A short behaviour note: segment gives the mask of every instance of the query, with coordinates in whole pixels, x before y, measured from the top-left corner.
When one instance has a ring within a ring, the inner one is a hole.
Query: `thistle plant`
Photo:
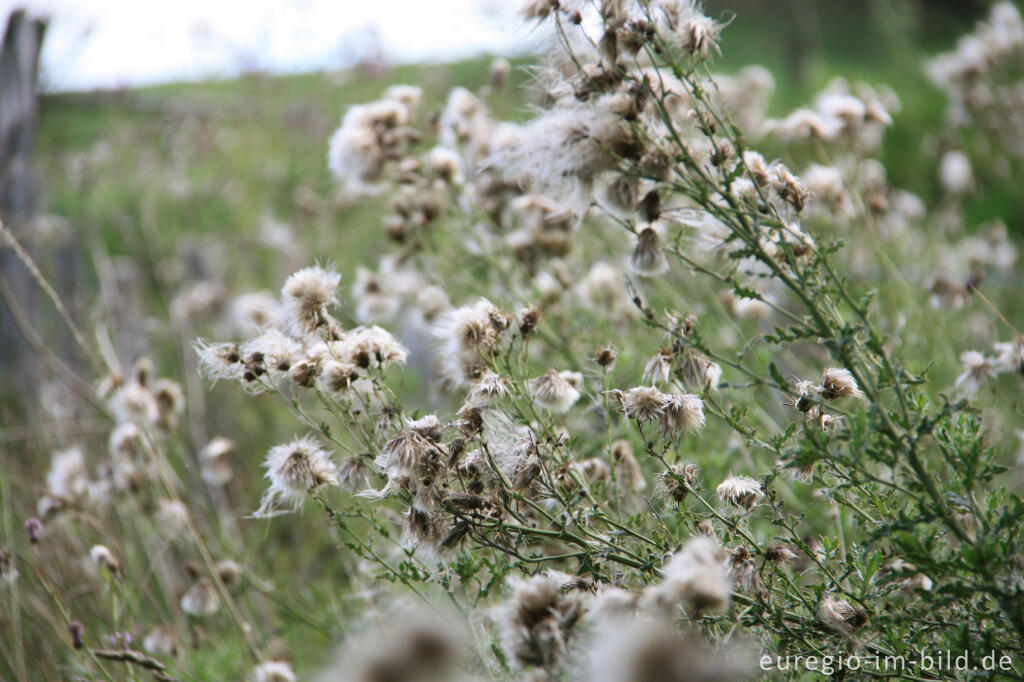
[[[1008,427],[1020,406],[990,403],[983,388],[1024,368],[1020,333],[996,344],[994,357],[965,348],[972,335],[955,336],[957,347],[935,350],[929,324],[980,298],[999,320],[998,307],[979,291],[984,278],[1003,284],[1017,257],[1005,230],[960,237],[954,200],[935,208],[889,182],[877,157],[900,100],[888,87],[835,81],[810,104],[778,119],[766,116],[772,76],[757,66],[730,77],[712,71],[726,22],[710,18],[686,0],[613,0],[597,3],[530,0],[523,17],[552,31],[552,50],[531,74],[537,109],[524,123],[501,122],[488,111],[487,95],[456,87],[436,117],[423,110],[419,87],[393,86],[378,101],[349,108],[329,142],[327,161],[343,196],[382,204],[380,262],[339,273],[327,254],[282,281],[280,297],[252,292],[238,296],[239,334],[195,340],[194,351],[206,379],[233,383],[291,419],[292,439],[266,445],[264,494],[248,500],[254,522],[327,539],[324,561],[356,561],[362,573],[395,586],[377,621],[391,626],[387,645],[351,638],[323,679],[592,679],[618,682],[661,679],[740,679],[757,674],[761,658],[858,655],[905,662],[901,668],[865,667],[854,675],[946,680],[957,672],[913,668],[921,652],[967,652],[977,672],[990,651],[1011,661],[988,676],[1024,676],[1024,550],[1017,532],[1024,506],[1006,472]],[[111,380],[112,459],[134,463],[113,478],[135,476],[140,449],[154,455],[140,475],[162,481],[167,491],[156,512],[163,530],[194,541],[205,565],[194,566],[179,608],[195,620],[228,608],[244,634],[252,621],[231,595],[245,571],[230,559],[213,561],[161,453],[182,414],[178,385],[152,381],[144,364],[128,379]],[[58,517],[61,502],[89,495],[81,451],[54,454],[46,515]],[[197,456],[200,479],[217,491],[231,478],[231,440],[210,438]],[[1019,13],[1000,3],[986,26],[1003,40],[993,59],[1018,53],[1024,41]],[[256,634],[253,679],[295,679],[291,666],[264,652]],[[181,643],[171,626],[151,630],[144,647],[155,657],[176,655]],[[89,553],[115,585],[124,561],[99,543]],[[943,223],[962,240],[944,245],[928,238],[926,217]],[[949,194],[965,182],[941,162]],[[498,62],[493,83],[500,86],[509,63]]]
[[[344,534],[346,546],[419,594],[441,591],[463,606],[476,605],[504,581],[531,575],[501,608],[498,663],[558,677],[579,665],[573,641],[588,636],[577,594],[615,595],[640,617],[698,632],[719,647],[739,633],[776,655],[863,649],[882,657],[918,650],[1018,651],[1024,631],[1017,527],[1024,506],[993,481],[1003,469],[975,407],[932,386],[927,364],[904,359],[834,234],[883,220],[905,231],[916,206],[906,198],[889,206],[884,176],[860,187],[899,101],[891,91],[835,84],[810,107],[779,120],[766,120],[756,97],[737,104],[710,69],[723,26],[687,3],[606,2],[597,7],[538,1],[524,9],[527,19],[553,25],[557,45],[534,79],[545,107],[523,125],[494,121],[479,96],[455,90],[439,120],[438,146],[425,150],[416,87],[394,88],[379,102],[351,109],[331,141],[330,164],[346,190],[390,197],[385,233],[394,246],[375,271],[360,270],[351,297],[362,322],[390,325],[344,329],[329,310],[339,275],[324,269],[294,274],[283,290],[288,323],[240,345],[203,345],[200,351],[210,376],[238,378],[250,391],[277,394],[308,430],[337,448],[345,475],[319,474],[294,443],[268,456],[271,496],[291,474]],[[813,165],[809,182],[752,147],[752,137],[786,145],[830,145],[842,156],[836,166]],[[410,390],[398,367],[408,362],[424,388]],[[524,614],[532,608],[554,619],[550,627]]]

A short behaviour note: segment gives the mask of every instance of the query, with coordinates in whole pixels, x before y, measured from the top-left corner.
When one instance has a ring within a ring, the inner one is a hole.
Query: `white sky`
[[[441,60],[481,53],[509,54],[525,51],[538,43],[540,36],[521,23],[516,16],[516,0],[0,0],[0,23],[15,7],[24,7],[34,14],[49,16],[51,21],[44,45],[42,61],[44,86],[52,91],[137,85],[171,80],[229,76],[254,67],[274,71],[303,71],[343,66],[378,50],[391,61]]]

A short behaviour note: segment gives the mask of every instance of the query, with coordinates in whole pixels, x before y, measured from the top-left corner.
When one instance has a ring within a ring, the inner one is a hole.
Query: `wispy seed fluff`
[[[72,447],[65,450],[52,452],[51,465],[46,477],[47,489],[50,495],[61,500],[73,500],[86,494],[88,487],[88,483],[84,453],[79,447]]]
[[[266,477],[270,482],[270,486],[254,516],[259,517],[270,517],[288,510],[278,509],[279,502],[292,506],[292,511],[297,509],[308,492],[324,485],[339,485],[337,469],[331,460],[329,454],[316,439],[308,436],[271,448],[264,465],[267,470]]]
[[[200,577],[182,596],[180,604],[183,611],[187,614],[198,617],[211,616],[218,611],[220,604],[220,598],[213,583],[207,577]]]
[[[855,380],[849,370],[841,368],[826,368],[823,373],[821,383],[818,389],[823,398],[830,400],[841,398],[858,398],[864,395],[859,389]]]
[[[619,400],[623,413],[627,418],[643,422],[654,420],[659,417],[667,399],[667,395],[657,388],[652,386],[643,386],[630,389],[624,392],[618,391],[614,393]]]
[[[557,663],[565,652],[572,630],[584,612],[584,604],[580,593],[563,593],[561,584],[553,575],[537,574],[525,580],[511,578],[513,593],[508,601],[498,607],[494,615],[501,632],[503,648],[510,656],[514,667],[533,666],[549,668]]]
[[[626,491],[638,492],[646,488],[647,484],[642,470],[633,452],[633,448],[628,441],[621,439],[614,442],[610,449],[611,456],[616,465],[616,476],[619,483]]]
[[[497,350],[513,329],[514,317],[509,313],[501,310],[485,299],[480,299],[476,304],[451,310],[441,316],[434,328],[434,335],[441,341],[440,354],[441,367],[445,380],[453,386],[461,386],[478,377],[486,370],[487,361]]]
[[[646,227],[638,233],[635,248],[628,261],[629,268],[636,274],[647,277],[652,277],[664,274],[669,269],[669,265],[661,238],[657,231],[652,227]]]
[[[536,404],[555,413],[562,414],[566,413],[579,398],[580,394],[579,388],[582,384],[582,376],[579,372],[565,371],[559,372],[550,368],[545,374],[530,380],[529,385],[532,398]]]
[[[267,661],[256,666],[253,670],[251,677],[251,682],[296,682],[297,678],[290,664],[284,661]]]
[[[721,545],[714,539],[704,536],[695,536],[663,567],[664,581],[646,589],[643,600],[648,604],[665,609],[671,609],[685,605],[697,614],[711,610],[723,610],[728,606],[732,589],[732,582],[727,565],[727,556]]]
[[[332,269],[328,270],[317,265],[301,269],[289,276],[282,289],[282,296],[286,311],[287,318],[292,329],[298,334],[311,334],[327,323],[329,307],[337,303],[337,289],[342,276]]]
[[[116,575],[120,572],[120,563],[109,548],[103,545],[94,545],[90,550],[90,557],[97,565],[106,570],[111,574]]]
[[[764,495],[759,482],[748,476],[729,476],[717,488],[717,494],[723,501],[748,511],[754,507]]]
[[[334,345],[334,350],[338,357],[360,368],[386,368],[392,365],[404,365],[408,356],[408,350],[397,341],[392,334],[378,326],[358,328],[346,333],[342,340]]]
[[[704,404],[702,399],[692,394],[666,394],[664,403],[661,409],[660,419],[663,431],[668,434],[677,434],[703,427],[705,423]]]
[[[867,615],[862,607],[852,604],[844,599],[840,599],[831,594],[826,594],[821,601],[819,609],[819,614],[822,621],[827,627],[847,636],[867,622]]]

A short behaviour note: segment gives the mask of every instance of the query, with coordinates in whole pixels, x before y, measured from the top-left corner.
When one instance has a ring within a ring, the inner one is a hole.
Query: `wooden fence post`
[[[38,187],[33,161],[38,106],[37,87],[39,56],[46,25],[44,21],[30,18],[23,9],[10,13],[0,46],[0,216],[30,252],[34,251],[27,227],[36,210]],[[7,306],[0,301],[0,370],[8,385],[0,390],[25,397],[34,393],[31,377],[39,377],[36,361]],[[0,247],[0,271],[21,307],[35,323],[39,297],[37,287],[11,249]]]

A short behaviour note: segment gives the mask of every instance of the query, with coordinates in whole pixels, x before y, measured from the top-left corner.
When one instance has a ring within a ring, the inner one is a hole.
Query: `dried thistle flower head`
[[[81,649],[84,645],[85,626],[80,620],[74,620],[69,623],[67,627],[70,637],[71,637],[72,647],[76,649]]]
[[[226,588],[231,589],[236,587],[240,584],[242,576],[242,566],[232,559],[224,559],[219,561],[215,564],[215,568],[217,575]]]
[[[825,368],[818,391],[826,400],[833,400],[839,398],[858,398],[863,397],[863,393],[859,390],[856,382],[849,370],[842,368]]]
[[[194,349],[199,359],[200,372],[206,377],[215,381],[220,379],[239,380],[246,370],[238,343],[212,343],[199,339],[194,344]]]
[[[582,375],[577,372],[567,370],[560,372],[550,368],[546,373],[529,381],[529,386],[532,398],[536,404],[555,413],[562,414],[566,413],[579,398],[580,394],[579,388],[582,384]]]
[[[697,466],[689,463],[680,462],[671,466],[670,470],[664,472],[658,475],[660,484],[667,496],[680,503],[684,501],[690,490],[696,487],[698,470]]]
[[[5,546],[0,549],[0,583],[7,585],[13,585],[17,580],[19,573],[15,561],[13,553]]]
[[[483,372],[473,385],[467,395],[466,404],[478,407],[488,406],[494,401],[508,394],[508,381],[492,370],[487,369]]]
[[[723,610],[729,605],[732,589],[732,581],[728,570],[726,553],[717,540],[704,536],[694,536],[684,546],[663,568],[664,578],[661,583],[649,587],[645,590],[644,599],[646,603],[666,610],[685,604],[697,614],[710,610]]]
[[[392,365],[405,365],[409,352],[388,332],[377,325],[368,328],[362,327],[350,331],[338,342],[332,345],[336,356],[361,369],[382,367],[386,368]]]
[[[204,576],[197,579],[183,595],[180,602],[182,610],[189,615],[199,617],[211,616],[219,610],[220,598],[215,587],[211,581]]]
[[[124,422],[116,426],[111,432],[109,439],[109,450],[112,458],[134,459],[134,457],[140,453],[141,447],[141,434],[137,425],[132,422]]]
[[[296,682],[297,678],[290,664],[284,661],[266,661],[258,665],[253,669],[251,677],[251,682]]]
[[[727,550],[729,570],[738,588],[745,593],[763,597],[767,591],[753,557],[746,547],[740,545]]]
[[[494,616],[501,632],[503,649],[511,658],[511,663],[516,667],[535,666],[548,668],[558,663],[564,654],[574,627],[583,613],[584,607],[582,597],[577,593],[564,594],[558,580],[550,575],[538,574],[526,579],[512,578],[512,596],[496,609]]]
[[[630,269],[637,274],[646,277],[652,277],[664,274],[670,268],[662,241],[658,232],[652,227],[646,227],[638,233],[635,248],[628,261]]]
[[[595,351],[594,358],[595,360],[601,367],[606,368],[613,366],[618,356],[618,352],[614,345],[610,345],[600,347]]]
[[[1016,372],[1024,374],[1024,336],[1019,336],[1008,342],[997,342],[992,346],[997,356],[993,361],[993,368],[998,372]]]
[[[831,629],[844,635],[849,635],[864,625],[867,621],[867,615],[863,608],[858,605],[854,605],[844,599],[839,598],[832,594],[825,594],[819,605],[819,615],[823,623]]]
[[[317,679],[323,682],[429,682],[463,679],[457,674],[456,667],[463,648],[463,634],[451,625],[451,621],[434,614],[427,614],[408,608],[395,608],[384,612],[381,618],[365,629],[365,634],[351,638],[346,644],[337,661]]]
[[[605,461],[598,457],[590,457],[579,462],[580,469],[588,479],[592,481],[607,480],[611,478],[611,470],[609,466]]]
[[[117,576],[120,572],[120,563],[109,548],[103,545],[94,545],[90,550],[90,557],[97,565],[106,570],[111,574]]]
[[[289,276],[282,289],[282,297],[290,326],[298,334],[311,334],[326,324],[329,317],[328,308],[337,303],[337,289],[342,276],[332,269],[329,270],[319,266],[311,266],[302,269]]]
[[[627,418],[636,420],[640,422],[646,422],[659,418],[668,400],[668,395],[653,386],[642,386],[630,389],[624,392],[618,391],[614,392],[624,414]]]
[[[143,648],[146,652],[156,656],[176,657],[181,650],[181,646],[175,633],[173,626],[164,624],[153,627],[146,635],[143,640]]]
[[[73,501],[85,495],[88,489],[88,481],[86,473],[84,452],[78,446],[53,452],[51,459],[51,465],[46,477],[47,489],[51,496],[60,500]]]
[[[729,476],[717,488],[717,494],[723,501],[747,511],[751,510],[761,499],[764,495],[761,485],[758,481],[748,476]]]
[[[994,365],[991,359],[987,357],[982,353],[977,351],[965,351],[960,356],[960,360],[963,370],[956,380],[954,385],[965,395],[973,395],[994,375]]]
[[[682,375],[683,383],[690,387],[704,389],[717,389],[723,370],[719,364],[710,360],[698,351],[691,349],[684,353],[682,359]]]
[[[660,383],[669,381],[673,376],[673,367],[674,355],[670,349],[662,349],[649,359],[644,369],[643,375],[643,379],[650,382],[653,385]]]
[[[767,561],[775,563],[795,563],[798,559],[798,555],[791,546],[781,543],[774,543],[765,547],[764,556]]]
[[[257,517],[267,517],[284,512],[276,507],[279,502],[290,505],[293,511],[297,509],[307,493],[323,485],[339,485],[337,469],[330,459],[330,455],[315,438],[308,436],[271,448],[263,465],[267,470],[266,477],[270,482],[270,487],[264,496],[259,509],[253,515]]]
[[[692,394],[676,394],[665,394],[660,416],[660,420],[663,432],[667,434],[678,434],[703,427],[705,423],[704,404],[701,398]]]
[[[159,498],[157,502],[155,517],[160,532],[167,537],[173,539],[185,536],[189,529],[190,515],[187,507],[181,500],[166,498]]]
[[[218,435],[209,441],[200,452],[201,475],[208,484],[218,486],[227,484],[233,477],[233,470],[228,460],[228,455],[234,451],[235,445],[234,440]]]
[[[589,648],[585,674],[579,678],[595,682],[687,682],[736,681],[754,678],[757,669],[756,656],[737,646],[712,648],[704,638],[693,632],[680,632],[675,628],[666,625],[663,619],[642,616],[638,618],[620,618],[612,624],[600,629],[595,640]]]
[[[353,455],[344,459],[339,466],[337,471],[340,486],[345,489],[353,492],[365,489],[369,483],[369,471],[364,457]]]
[[[375,466],[388,477],[387,492],[396,487],[415,487],[421,479],[432,478],[439,463],[438,458],[438,451],[427,438],[415,430],[409,429],[400,432],[386,443],[375,459]]]
[[[151,389],[151,393],[157,409],[152,416],[152,422],[159,428],[167,430],[176,428],[178,417],[184,409],[184,394],[179,384],[169,379],[161,378],[154,382]]]
[[[628,441],[620,439],[613,443],[610,450],[611,457],[615,464],[616,477],[622,488],[628,492],[639,492],[647,487],[647,481]]]
[[[326,361],[317,380],[320,387],[326,394],[345,394],[359,376],[357,366],[348,363],[333,361]]]

